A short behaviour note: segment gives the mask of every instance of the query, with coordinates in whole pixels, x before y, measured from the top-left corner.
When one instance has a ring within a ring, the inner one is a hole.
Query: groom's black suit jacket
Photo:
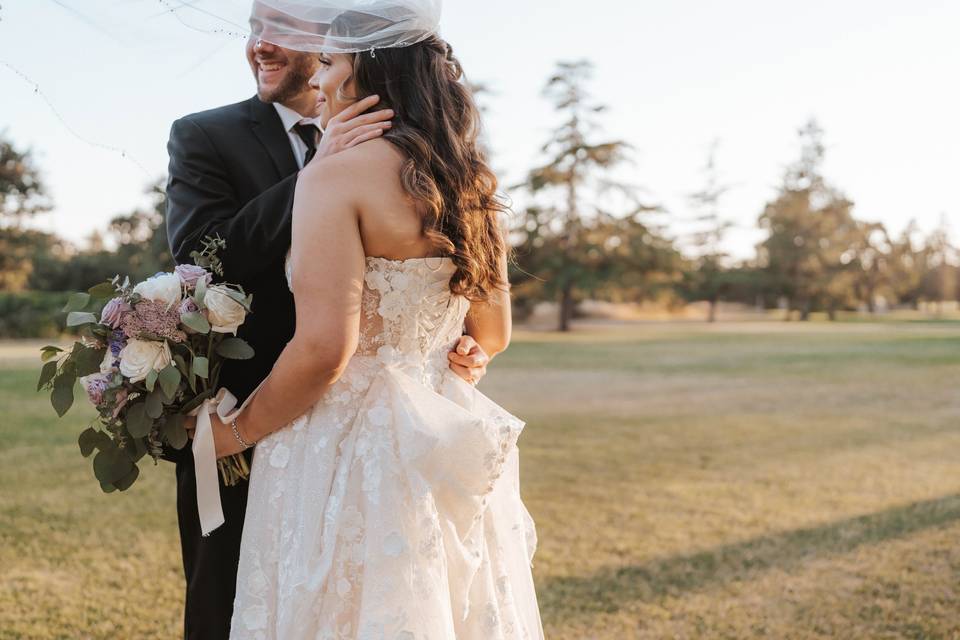
[[[167,192],[167,228],[172,253],[178,263],[191,263],[190,251],[201,250],[204,237],[218,235],[226,240],[226,249],[220,252],[225,281],[242,285],[253,297],[252,311],[238,333],[252,345],[256,354],[250,361],[228,361],[222,372],[220,382],[242,402],[270,371],[286,343],[292,338],[295,325],[294,302],[284,276],[284,261],[290,242],[292,205],[298,167],[286,132],[274,107],[256,98],[181,118],[172,125],[168,146],[170,159]],[[169,456],[177,463],[177,506],[186,583],[185,637],[194,640],[227,640],[234,596],[240,542],[247,496],[247,483],[220,489],[226,523],[206,538],[201,537],[196,501],[196,483],[192,455],[188,447]]]

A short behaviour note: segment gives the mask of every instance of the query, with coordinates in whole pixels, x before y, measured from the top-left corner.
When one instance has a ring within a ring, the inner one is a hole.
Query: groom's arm
[[[218,254],[231,281],[242,284],[282,259],[290,245],[291,211],[297,176],[292,174],[247,203],[239,202],[230,181],[222,158],[201,126],[189,118],[176,120],[171,129],[168,148],[170,158],[167,191],[167,230],[172,253],[178,263],[191,262],[190,252],[201,249],[204,237],[218,235],[226,241],[226,250]]]

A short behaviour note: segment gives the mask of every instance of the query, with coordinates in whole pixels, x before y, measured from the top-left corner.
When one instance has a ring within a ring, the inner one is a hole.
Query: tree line
[[[863,308],[873,313],[880,302],[917,308],[923,303],[942,303],[960,298],[960,268],[945,224],[923,237],[913,223],[896,235],[881,223],[855,218],[853,202],[823,177],[824,133],[814,120],[799,129],[800,155],[788,167],[774,196],[757,215],[757,226],[765,232],[752,260],[732,261],[723,246],[731,224],[723,215],[722,199],[730,188],[719,181],[714,145],[704,166],[703,183],[689,194],[689,207],[696,229],[685,237],[671,236],[659,221],[673,213],[643,199],[637,186],[618,182],[631,149],[622,139],[603,137],[600,122],[606,109],[588,93],[593,67],[586,61],[560,63],[545,85],[544,96],[554,105],[559,123],[542,146],[543,163],[530,169],[522,181],[507,188],[523,205],[514,209],[510,227],[512,246],[511,277],[518,316],[540,301],[556,302],[558,329],[568,330],[581,302],[591,299],[619,302],[663,301],[669,304],[706,300],[709,309],[706,319],[713,322],[720,301],[738,302],[764,308],[785,308],[784,317],[805,320],[819,310],[833,319],[839,311]],[[27,221],[52,209],[41,172],[30,152],[19,149],[0,133],[0,337],[56,332],[54,319],[62,292],[84,289],[118,272],[139,279],[172,267],[165,230],[163,180],[149,187],[151,205],[113,218],[105,230],[93,233],[82,249],[54,234],[31,228]]]

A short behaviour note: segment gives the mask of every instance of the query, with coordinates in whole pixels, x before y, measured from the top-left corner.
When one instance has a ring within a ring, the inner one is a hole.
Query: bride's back
[[[449,282],[456,268],[451,259],[442,255],[424,233],[421,216],[401,183],[401,171],[407,160],[401,150],[386,140],[373,140],[341,152],[304,171],[300,179],[309,183],[317,178],[335,181],[336,194],[325,192],[327,196],[351,203],[358,223],[365,262],[359,318],[360,326],[357,356],[374,356],[384,347],[391,347],[394,353],[418,360],[430,370],[440,371],[446,368],[446,354],[460,335],[469,304],[464,297],[452,294]],[[317,192],[317,198],[323,198],[323,192]],[[327,215],[322,210],[314,215]],[[288,273],[292,284],[292,269]]]
[[[424,234],[422,219],[412,199],[404,190],[400,176],[404,163],[408,161],[404,153],[385,139],[376,139],[344,151],[342,161],[347,162],[355,168],[355,180],[351,186],[358,209],[361,237],[366,255],[397,259],[417,258],[437,255],[437,249]]]

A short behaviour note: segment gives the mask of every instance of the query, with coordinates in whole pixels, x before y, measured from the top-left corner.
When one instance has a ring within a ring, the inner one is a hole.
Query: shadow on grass
[[[645,564],[601,569],[590,576],[557,577],[545,580],[538,589],[538,598],[552,620],[560,623],[585,615],[616,612],[632,602],[654,602],[667,595],[673,596],[746,578],[752,573],[773,569],[790,569],[817,558],[852,551],[859,547],[907,536],[916,532],[960,520],[960,493],[817,526],[758,537],[696,553],[679,555],[651,561]]]

